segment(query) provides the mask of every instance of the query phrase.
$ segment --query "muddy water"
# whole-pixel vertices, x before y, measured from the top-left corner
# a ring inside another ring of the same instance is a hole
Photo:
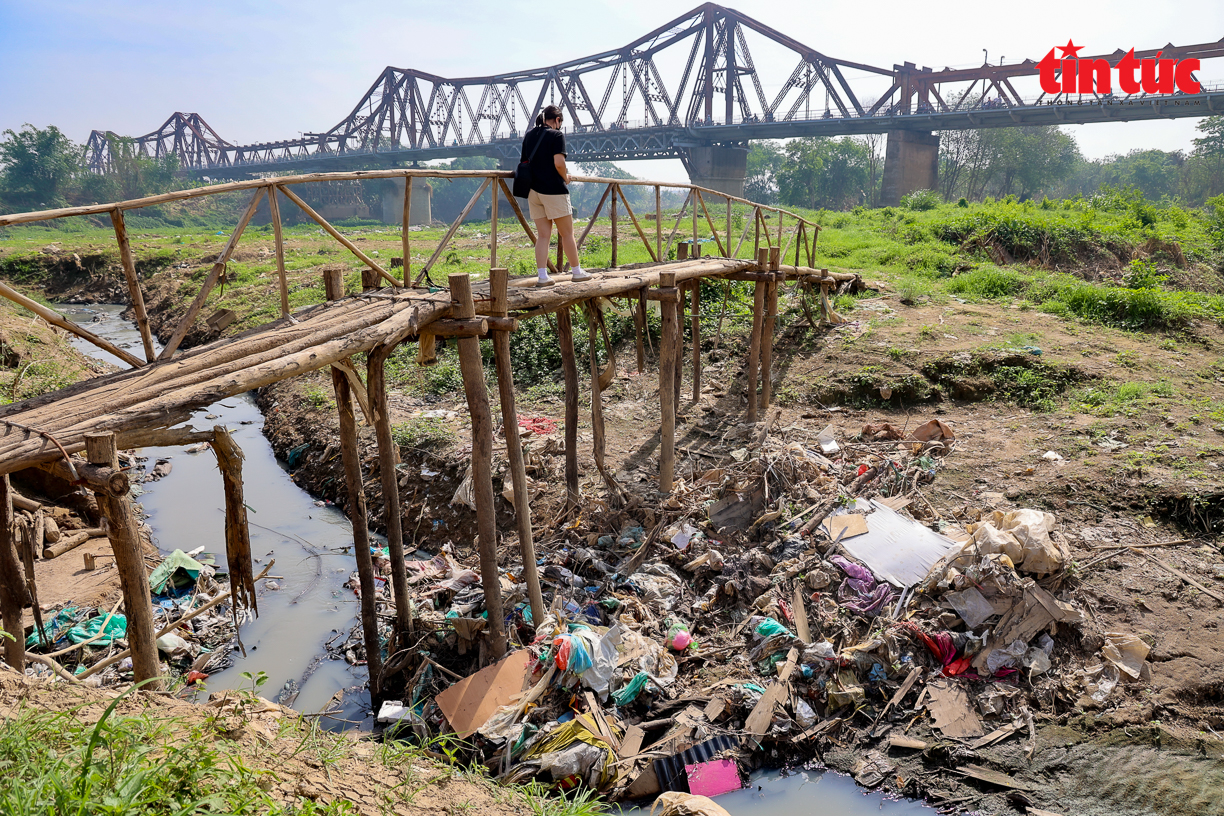
[[[263,416],[248,395],[227,399],[195,414],[191,423],[197,430],[225,424],[244,453],[244,486],[256,572],[274,558],[276,562],[270,574],[278,577],[258,590],[259,618],[241,626],[240,635],[248,656],[234,652],[235,666],[208,678],[209,692],[245,685],[241,672],[267,672],[268,680],[259,693],[272,699],[289,684],[288,692],[301,685],[292,707],[305,712],[319,711],[338,689],[365,685],[365,670],[327,659],[324,643],[357,624],[358,607],[353,594],[342,586],[353,566],[351,525],[335,507],[322,506],[292,482],[262,433]],[[188,552],[200,546],[215,556],[218,567],[225,567],[223,494],[220,474],[213,453],[186,454],[179,448],[145,448],[141,453],[149,458],[149,467],[158,458],[168,458],[173,466],[169,476],[145,485],[139,499],[149,517],[156,545],[166,554],[178,548]],[[60,311],[111,341],[141,357],[141,340],[133,324],[119,317],[122,306],[64,304]],[[355,689],[345,693],[344,712],[336,716],[352,721],[366,720],[368,695]],[[79,340],[73,344],[87,354],[118,364],[110,354]],[[332,726],[352,727],[353,723],[335,719]]]
[[[920,802],[889,797],[882,793],[864,790],[848,777],[831,771],[801,770],[783,774],[777,771],[765,771],[753,774],[749,788],[716,797],[715,801],[734,816],[863,816],[882,813],[891,816],[934,816],[934,809]],[[624,816],[645,816],[650,812],[648,806],[640,809],[624,809]]]

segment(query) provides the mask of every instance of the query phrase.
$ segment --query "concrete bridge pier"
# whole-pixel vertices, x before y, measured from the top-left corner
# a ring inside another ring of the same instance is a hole
[[[381,219],[383,223],[391,225],[402,225],[404,198],[406,179],[402,178],[385,179],[381,194]],[[429,224],[432,220],[431,206],[432,188],[427,179],[417,177],[413,183],[410,219],[410,226]]]
[[[739,197],[744,195],[746,178],[748,147],[727,147],[714,145],[688,148],[687,166],[690,174],[690,183]]]
[[[903,196],[910,192],[923,189],[936,190],[938,185],[939,134],[905,130],[890,130],[887,134],[886,152],[882,183],[881,206],[897,206]]]

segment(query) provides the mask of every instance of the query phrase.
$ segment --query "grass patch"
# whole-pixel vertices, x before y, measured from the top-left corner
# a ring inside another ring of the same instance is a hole
[[[392,438],[401,449],[427,449],[443,446],[454,439],[455,434],[442,418],[418,416],[393,426],[392,431]]]

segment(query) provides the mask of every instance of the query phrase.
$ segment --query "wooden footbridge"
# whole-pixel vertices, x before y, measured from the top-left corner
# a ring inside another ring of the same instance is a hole
[[[619,489],[605,466],[601,391],[610,383],[612,370],[599,371],[594,353],[603,324],[600,298],[626,298],[635,319],[638,370],[645,368],[646,301],[660,302],[662,337],[658,352],[661,429],[659,487],[672,490],[675,458],[675,419],[682,385],[684,308],[691,323],[691,378],[694,401],[700,393],[700,279],[714,278],[755,281],[754,320],[746,368],[751,422],[770,401],[773,338],[779,285],[790,280],[821,294],[822,309],[829,318],[828,288],[853,277],[811,268],[819,226],[795,214],[692,185],[574,177],[575,181],[605,185],[598,208],[581,233],[579,250],[606,204],[610,214],[612,266],[588,281],[572,282],[551,262],[557,285],[541,289],[533,278],[512,280],[497,264],[499,194],[492,197],[489,280],[473,283],[467,274],[450,274],[447,288],[421,286],[486,188],[503,191],[529,241],[536,237],[506,185],[509,172],[404,169],[273,178],[222,184],[118,203],[0,216],[0,227],[72,216],[110,215],[144,349],[141,360],[3,284],[0,294],[125,360],[131,369],[88,380],[53,393],[0,408],[0,511],[0,605],[8,631],[29,598],[14,529],[9,473],[40,467],[94,492],[105,515],[122,582],[137,680],[152,678],[159,672],[148,589],[126,474],[117,466],[116,449],[155,444],[185,444],[212,433],[176,428],[196,411],[221,399],[330,366],[340,424],[340,444],[361,589],[362,617],[373,693],[377,699],[382,681],[371,556],[356,431],[355,398],[375,429],[391,559],[397,636],[412,629],[395,464],[399,461],[388,410],[384,367],[389,354],[404,341],[419,344],[418,363],[433,362],[435,337],[455,337],[472,428],[472,471],[490,648],[498,656],[506,644],[499,582],[492,476],[493,423],[478,339],[491,337],[514,497],[528,496],[516,414],[508,337],[520,320],[556,314],[565,383],[565,474],[570,501],[579,500],[577,453],[579,383],[570,310],[581,305],[588,310],[594,462],[611,489]],[[123,213],[148,205],[251,189],[251,200],[196,297],[159,356],[154,349]],[[271,206],[281,309],[279,320],[184,352],[178,348],[220,279],[245,228],[265,195]],[[402,277],[392,276],[293,193],[293,186],[324,181],[406,177]],[[345,296],[341,270],[323,271],[326,301],[290,314],[279,203],[283,195],[363,262],[363,292]],[[408,225],[415,178],[481,178],[479,189],[414,278]],[[241,455],[218,456],[227,489],[227,547],[236,599],[253,585],[245,513],[241,499]],[[530,507],[516,499],[518,537],[534,620],[545,614],[538,582]],[[653,262],[620,269],[617,224],[623,209]],[[655,188],[654,234],[649,236],[622,190],[632,184]],[[660,190],[668,186],[687,190],[687,197],[664,243]],[[752,207],[735,248],[731,247],[734,203]],[[700,256],[697,239],[707,226],[719,255]],[[8,662],[24,660],[22,639],[6,644]],[[350,360],[367,353],[364,384]],[[736,260],[751,233],[753,258]],[[676,261],[666,262],[679,234]]]

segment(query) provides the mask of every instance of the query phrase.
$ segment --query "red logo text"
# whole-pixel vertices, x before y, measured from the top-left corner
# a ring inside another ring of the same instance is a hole
[[[1067,45],[1054,48],[1037,64],[1042,89],[1047,93],[1109,94],[1113,92],[1115,69],[1118,90],[1126,94],[1171,94],[1177,91],[1187,94],[1197,94],[1201,91],[1200,83],[1193,77],[1193,72],[1200,70],[1200,60],[1195,58],[1180,60],[1162,57],[1160,51],[1155,58],[1137,58],[1133,48],[1117,62],[1116,68],[1105,58],[1077,58],[1077,52],[1082,49],[1069,41]],[[1055,58],[1055,50],[1063,51],[1062,58]]]

